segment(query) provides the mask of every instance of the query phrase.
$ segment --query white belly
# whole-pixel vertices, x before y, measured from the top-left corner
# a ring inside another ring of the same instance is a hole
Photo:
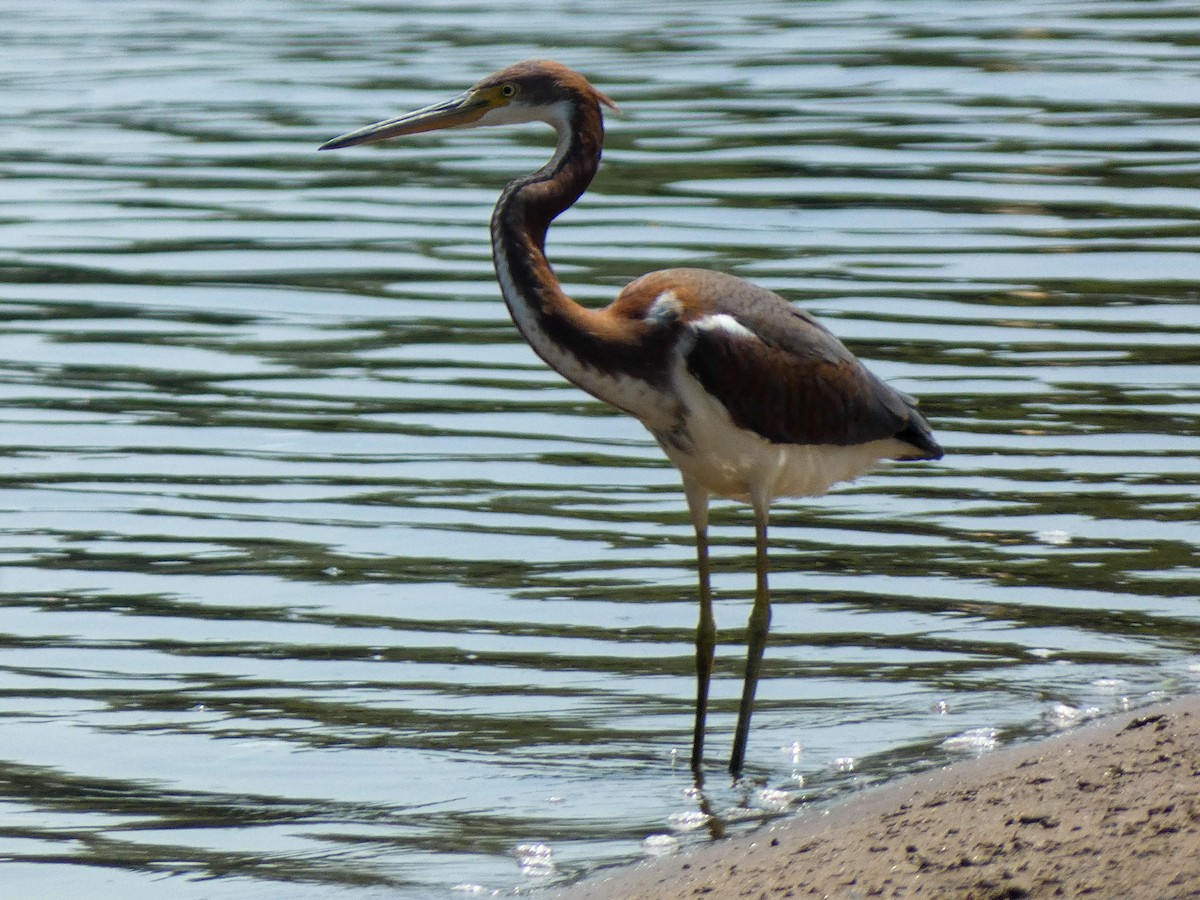
[[[767,502],[780,496],[818,496],[838,482],[851,480],[874,467],[880,460],[901,457],[913,450],[902,442],[891,438],[850,446],[823,444],[777,444],[735,425],[725,407],[709,394],[687,371],[678,371],[675,379],[686,413],[682,428],[669,433],[653,432],[668,457],[686,477],[716,495],[752,503],[757,499]]]

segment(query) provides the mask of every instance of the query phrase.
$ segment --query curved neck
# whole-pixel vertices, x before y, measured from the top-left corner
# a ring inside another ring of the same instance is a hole
[[[534,340],[526,331],[525,322],[547,307],[557,307],[565,311],[565,305],[580,309],[563,291],[545,255],[545,240],[550,223],[579,199],[591,182],[599,167],[603,138],[603,124],[598,105],[591,99],[580,103],[562,104],[550,120],[558,135],[557,149],[551,160],[536,173],[516,180],[507,186],[496,205],[491,224],[494,263],[505,300],[516,323],[528,340]]]
[[[539,171],[509,184],[497,204],[492,220],[493,257],[502,293],[514,323],[536,354],[565,378],[592,395],[634,415],[649,424],[669,422],[663,393],[647,389],[670,375],[666,361],[668,334],[633,316],[615,315],[609,310],[594,311],[578,304],[564,293],[544,253],[546,233],[552,220],[574,203],[591,182],[599,166],[604,131],[597,102],[589,98],[580,104],[564,104],[550,120],[558,132],[558,147],[552,159]]]

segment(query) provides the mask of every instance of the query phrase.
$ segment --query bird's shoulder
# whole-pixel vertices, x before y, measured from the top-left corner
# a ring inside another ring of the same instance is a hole
[[[811,315],[773,292],[733,275],[699,268],[677,268],[652,272],[633,281],[623,290],[611,307],[612,315],[629,319],[639,319],[651,325],[680,329],[716,340],[723,338],[734,343],[751,341],[790,356],[848,363],[853,361],[853,355],[829,330]]]

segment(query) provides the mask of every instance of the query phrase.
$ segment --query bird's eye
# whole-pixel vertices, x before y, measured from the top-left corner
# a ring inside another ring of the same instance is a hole
[[[510,99],[517,94],[517,88],[514,84],[506,83],[500,89],[500,93],[503,98]]]

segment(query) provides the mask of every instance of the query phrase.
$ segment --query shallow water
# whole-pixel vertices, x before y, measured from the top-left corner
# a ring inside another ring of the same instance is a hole
[[[7,11],[0,102],[8,133],[0,154],[0,454],[0,553],[0,878],[14,896],[226,898],[407,896],[527,891],[663,848],[749,825],[813,799],[1153,698],[1196,689],[1200,680],[1200,369],[1200,180],[1200,16],[1185,2],[700,4],[621,3],[388,5],[256,0],[197,4],[68,2]],[[733,270],[813,310],[882,376],[919,397],[948,453],[943,462],[893,466],[815,501],[780,503],[772,524],[774,619],[743,784],[730,787],[719,766],[731,740],[754,565],[748,510],[720,503],[712,535],[721,640],[709,735],[713,775],[699,797],[688,774],[695,611],[691,535],[677,478],[641,427],[565,385],[520,342],[498,298],[488,254],[487,216],[503,181],[544,161],[549,138],[531,130],[447,133],[329,155],[314,148],[332,135],[456,92],[489,71],[525,56],[553,56],[580,68],[622,105],[595,188],[551,230],[550,255],[575,297],[599,304],[638,273],[673,264]]]

